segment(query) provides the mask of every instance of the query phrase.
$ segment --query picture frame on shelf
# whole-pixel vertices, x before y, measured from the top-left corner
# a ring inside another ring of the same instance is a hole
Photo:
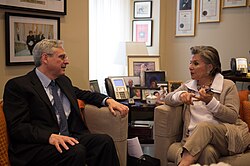
[[[165,71],[161,71],[155,70],[153,71],[145,71],[145,87],[152,88],[157,88],[158,86],[158,82],[162,82],[165,81]]]
[[[142,94],[142,89],[139,87],[132,87],[130,88],[129,89],[129,97],[134,99],[135,100],[141,100]]]
[[[247,6],[247,0],[223,0],[223,8],[228,8],[239,7],[243,7]]]
[[[159,56],[129,56],[128,59],[128,75],[131,76],[140,76],[142,71],[157,70],[159,70]]]
[[[126,86],[129,87],[140,86],[140,77],[138,76],[123,76]]]
[[[56,17],[36,15],[24,14],[15,13],[11,13],[5,12],[5,27],[6,35],[5,39],[6,45],[6,66],[21,65],[33,65],[34,63],[32,52],[34,45],[38,42],[43,39],[60,39],[60,18]]]
[[[21,0],[0,0],[0,8],[14,10],[24,11],[35,12],[51,14],[66,15],[67,11],[66,10],[66,4],[67,4],[66,0],[45,0],[39,1]]]
[[[221,5],[220,0],[200,0],[199,7],[199,23],[214,22],[220,22],[220,13]]]
[[[179,37],[180,36],[195,36],[195,13],[196,1],[194,0],[177,0],[176,20],[176,32],[175,36]]]
[[[134,1],[134,17],[135,19],[146,18],[152,18],[152,1]]]
[[[144,88],[143,90],[142,88],[141,97],[142,95],[141,100],[145,101],[148,96],[150,95],[154,95],[155,92],[159,92],[160,94],[160,89],[158,88],[159,89],[153,88]]]
[[[100,92],[100,90],[98,80],[91,80],[90,79],[89,84],[90,91],[95,92],[101,93]]]
[[[133,20],[132,25],[132,41],[135,42],[145,42],[147,47],[153,46],[152,45],[152,22],[154,21],[150,20]]]
[[[181,87],[182,81],[168,81],[168,93],[171,92],[172,92],[178,88],[180,85]]]

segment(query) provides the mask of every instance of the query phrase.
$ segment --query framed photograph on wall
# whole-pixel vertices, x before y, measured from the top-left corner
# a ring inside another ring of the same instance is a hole
[[[227,8],[238,7],[245,7],[247,4],[247,0],[224,0],[223,3],[223,8]]]
[[[6,46],[6,66],[19,65],[29,65],[34,64],[33,56],[32,55],[32,51],[36,43],[44,39],[60,39],[60,18],[58,17],[43,16],[13,13],[8,13],[8,11],[5,15]]]
[[[134,1],[134,17],[135,19],[140,18],[152,18],[152,1]]]
[[[133,26],[132,31],[132,41],[135,42],[145,42],[146,44],[146,46],[152,46],[152,20],[133,20],[132,25]]]
[[[159,56],[129,56],[128,59],[128,75],[131,76],[140,76],[141,72],[144,71],[150,71],[159,70]]]
[[[52,14],[65,15],[66,15],[66,0],[26,0],[0,0],[0,8],[15,10],[29,11],[36,12]]]
[[[199,3],[200,1],[199,8],[199,21],[200,23],[211,22],[220,22],[220,0],[200,0]]]
[[[177,0],[176,20],[176,35],[174,36],[194,36],[195,34],[195,8],[196,4],[194,3],[197,1],[193,0]]]

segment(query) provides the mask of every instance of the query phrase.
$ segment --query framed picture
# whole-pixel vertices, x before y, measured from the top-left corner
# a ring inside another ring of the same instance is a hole
[[[140,86],[140,77],[138,76],[125,76],[123,77],[126,85],[128,87]]]
[[[140,18],[152,18],[152,1],[134,1],[134,17],[135,19]]]
[[[5,16],[6,46],[6,66],[17,65],[27,65],[34,64],[33,56],[32,55],[32,51],[36,43],[44,39],[60,39],[60,17],[55,17],[43,16],[23,14],[13,13],[6,13]]]
[[[131,76],[140,76],[142,71],[150,71],[159,70],[159,56],[129,56],[128,59],[128,75]]]
[[[165,71],[145,71],[145,87],[152,88],[158,88],[158,82],[162,82],[165,81]]]
[[[197,1],[193,0],[177,0],[176,20],[176,36],[194,36],[195,34],[195,2]]]
[[[0,0],[0,8],[16,10],[28,11],[44,13],[52,14],[65,15],[66,15],[66,0]]]
[[[182,82],[183,81],[168,81],[168,92],[171,92],[175,90],[180,86],[181,86]]]
[[[200,1],[199,16],[199,21],[200,23],[211,22],[220,22],[220,0],[200,0],[199,3]]]
[[[101,93],[100,92],[100,88],[99,87],[98,80],[90,80],[89,83],[90,88],[89,86],[90,90],[90,91],[95,92]]]
[[[247,4],[247,0],[224,0],[223,3],[223,8],[240,7],[245,7]]]
[[[145,42],[146,44],[146,46],[152,46],[152,20],[133,20],[132,25],[133,23],[133,27],[132,30],[133,28],[132,41],[135,42]]]
[[[129,89],[129,97],[134,99],[137,100],[141,100],[141,95],[142,89],[139,87],[132,87],[130,88]]]
[[[142,93],[141,97],[142,95],[141,100],[146,100],[147,96],[152,95],[156,95],[154,94],[158,92],[159,94],[160,90],[158,89],[154,89],[148,88],[150,89],[142,89]]]

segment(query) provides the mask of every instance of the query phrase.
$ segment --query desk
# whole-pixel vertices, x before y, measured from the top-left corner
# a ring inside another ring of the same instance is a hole
[[[129,107],[128,122],[129,123],[128,130],[128,138],[138,137],[141,144],[152,144],[154,143],[153,136],[153,129],[154,111],[154,107],[155,109],[156,105],[149,105],[145,103],[136,101],[134,105],[129,105],[126,103],[122,103],[125,104]],[[145,122],[147,123],[142,123],[142,125],[135,125],[135,121]],[[148,125],[143,125],[145,124],[150,124]]]
[[[237,81],[242,82],[250,82],[250,78],[245,76],[241,76],[229,75],[224,75],[225,80],[226,79],[229,79],[235,82]]]

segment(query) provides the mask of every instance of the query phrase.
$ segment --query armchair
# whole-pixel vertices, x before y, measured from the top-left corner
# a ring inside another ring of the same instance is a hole
[[[111,114],[107,107],[105,107],[99,108],[92,105],[84,105],[83,101],[78,101],[79,106],[86,124],[91,133],[105,133],[109,135],[113,138],[117,151],[121,166],[126,166],[127,158],[127,141],[128,121],[128,117],[123,118],[122,119],[118,111],[118,115],[115,117]],[[1,144],[0,153],[0,165],[4,165],[8,166],[10,165],[8,157],[8,136],[7,132],[6,123],[3,110],[3,102],[4,101],[0,100],[0,146]]]
[[[154,113],[155,140],[155,157],[161,159],[161,166],[176,165],[177,155],[180,154],[181,146],[180,141],[182,137],[182,106],[173,107],[166,105],[156,106]],[[233,166],[245,166],[249,165],[250,161],[250,148],[247,151],[241,154],[230,156],[224,156],[219,158],[219,162],[228,163]],[[247,99],[247,94],[250,93],[249,91],[240,91],[239,94],[241,102],[240,114],[242,119],[247,123],[250,128],[250,101],[246,101]]]

